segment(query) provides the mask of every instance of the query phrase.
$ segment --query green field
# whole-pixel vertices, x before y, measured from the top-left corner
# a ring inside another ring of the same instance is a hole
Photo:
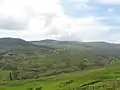
[[[78,42],[58,41],[50,40],[46,40],[35,42],[30,42],[19,39],[7,38],[2,38],[4,39],[0,39],[0,90],[120,90],[120,79],[119,81],[120,75],[120,45],[102,42],[95,42],[91,43]]]
[[[44,77],[37,79],[31,80],[9,81],[11,82],[6,81],[2,82],[1,80],[0,90],[120,90],[120,80],[119,82],[120,74],[120,67],[118,63],[117,65],[111,66],[106,67],[97,69],[88,70],[80,72],[74,72],[66,74],[63,73],[58,75],[46,77]],[[29,89],[32,88],[34,89]],[[92,89],[93,88],[95,89]]]

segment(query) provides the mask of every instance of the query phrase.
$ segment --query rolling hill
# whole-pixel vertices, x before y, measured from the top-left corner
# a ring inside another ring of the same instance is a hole
[[[64,48],[70,50],[72,50],[81,52],[84,51],[82,52],[87,52],[97,54],[101,54],[105,55],[103,54],[110,55],[120,55],[120,44],[109,43],[105,42],[84,42],[70,41],[62,41],[52,40],[46,39],[48,40],[36,41],[31,41],[31,43],[38,45],[44,45],[52,47],[60,48]]]
[[[35,52],[38,51],[42,52],[43,50],[43,52],[47,51],[54,50],[54,48],[51,48],[44,45],[43,47],[43,45],[39,45],[39,46],[26,41],[18,38],[0,38],[0,51],[3,51],[17,49],[22,49],[31,50],[31,52]]]
[[[120,62],[120,46],[119,44],[115,44],[103,42],[87,42],[67,41],[63,41],[51,40],[33,41],[28,41],[30,42],[21,39],[15,38],[1,38],[0,41],[0,70],[5,71],[11,75],[12,72],[12,79],[24,79],[37,78],[45,76],[56,75],[62,73],[66,73],[78,71],[81,71],[93,68],[104,67],[108,65],[113,64]]]

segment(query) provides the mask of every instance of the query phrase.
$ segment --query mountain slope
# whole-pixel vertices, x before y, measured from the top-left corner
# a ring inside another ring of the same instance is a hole
[[[73,51],[77,52],[75,51],[80,52],[86,52],[96,54],[101,54],[106,55],[104,54],[109,55],[120,55],[120,44],[116,44],[103,42],[84,42],[70,41],[63,41],[49,40],[44,40],[40,41],[32,41],[31,43],[38,45],[44,45],[52,47],[61,48],[62,48]]]
[[[0,41],[0,51],[4,51],[9,50],[16,49],[20,48],[18,49],[24,49],[31,50],[31,52],[36,52],[37,51],[42,52],[47,51],[54,50],[54,48],[51,48],[44,45],[43,47],[43,45],[39,45],[39,46],[23,40],[22,39],[14,38],[1,38]]]
[[[65,73],[77,71],[82,71],[88,69],[106,66],[110,64],[114,64],[118,62],[120,62],[120,45],[113,44],[102,42],[94,42],[88,43],[72,41],[62,41],[50,40],[34,41],[30,42],[19,39],[13,38],[4,38],[0,39],[0,70],[6,70],[12,72],[12,76],[17,76],[12,79],[33,78],[37,78],[42,76],[55,75],[61,73]]]
[[[13,38],[1,38],[0,41],[0,70],[9,70],[15,72],[13,71],[18,71],[22,73],[25,72],[27,72],[23,74],[27,75],[25,74],[28,73],[30,73],[36,69],[35,67],[39,66],[38,68],[42,67],[44,63],[45,63],[46,62],[42,60],[44,60],[45,60],[46,55],[48,55],[52,53],[55,49],[53,48],[47,47],[49,46],[40,45],[40,46],[32,44],[32,43],[25,41],[21,39]],[[41,62],[43,61],[44,62],[42,65]]]

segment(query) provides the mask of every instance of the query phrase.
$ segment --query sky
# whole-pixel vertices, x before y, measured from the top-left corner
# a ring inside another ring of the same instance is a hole
[[[120,0],[0,0],[0,38],[7,37],[20,38],[26,40],[32,41],[35,40],[52,39],[68,41],[82,41],[86,42],[101,41],[116,43],[120,43]]]

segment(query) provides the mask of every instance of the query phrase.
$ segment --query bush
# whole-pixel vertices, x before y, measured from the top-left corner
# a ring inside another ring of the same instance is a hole
[[[41,90],[43,88],[41,87],[37,88],[34,90]]]

